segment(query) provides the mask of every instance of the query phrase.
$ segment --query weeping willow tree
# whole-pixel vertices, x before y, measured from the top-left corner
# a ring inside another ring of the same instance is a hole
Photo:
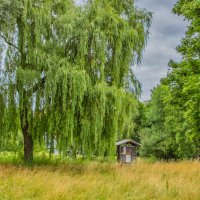
[[[7,28],[0,28],[2,44],[6,44],[6,57],[2,67],[4,80],[1,86],[0,101],[3,112],[0,118],[1,136],[5,142],[12,135],[23,134],[24,156],[25,161],[33,160],[34,145],[38,144],[50,146],[52,151],[56,147],[63,154],[70,149],[74,154],[79,153],[88,157],[92,155],[113,155],[115,151],[115,140],[130,135],[134,127],[134,119],[137,115],[137,97],[140,86],[131,69],[132,64],[139,63],[141,59],[148,35],[148,30],[152,14],[144,10],[136,9],[132,0],[91,0],[81,7],[71,0],[5,0],[0,7],[0,13],[4,13],[6,8],[6,20],[0,21],[0,25]]]

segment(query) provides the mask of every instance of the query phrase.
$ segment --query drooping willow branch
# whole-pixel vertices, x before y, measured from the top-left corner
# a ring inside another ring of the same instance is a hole
[[[18,47],[9,41],[8,40],[6,37],[1,34],[0,33],[0,37],[4,39],[3,40],[9,45],[12,46],[16,49],[19,50]]]
[[[56,143],[56,148],[62,153],[72,150],[75,154],[78,150],[82,155],[91,156],[92,154],[104,156],[115,154],[115,141],[122,137],[126,137],[134,131],[134,119],[137,115],[138,103],[133,93],[139,93],[139,85],[134,76],[128,75],[133,59],[139,58],[145,46],[146,27],[150,17],[148,13],[139,12],[135,10],[133,1],[108,0],[100,1],[89,1],[83,10],[76,6],[73,0],[57,1],[41,1],[36,4],[34,0],[24,0],[16,9],[18,15],[9,14],[13,21],[18,23],[11,28],[15,32],[11,37],[17,36],[17,45],[13,44],[5,36],[7,32],[3,33],[2,37],[6,43],[14,47],[7,50],[6,55],[7,62],[5,66],[7,75],[11,80],[7,88],[6,97],[9,101],[7,106],[10,110],[6,120],[17,119],[15,135],[19,134],[20,127],[28,126],[28,130],[35,142],[47,143],[51,146]],[[17,55],[15,49],[19,50]]]

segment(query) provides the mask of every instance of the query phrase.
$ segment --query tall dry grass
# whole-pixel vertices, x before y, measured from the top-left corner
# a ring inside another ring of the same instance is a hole
[[[196,200],[200,200],[200,163],[189,161],[185,162],[157,163],[156,164],[141,162],[130,166],[115,164],[91,162],[92,163],[66,164],[58,166],[36,166],[31,168],[22,166],[17,167],[9,164],[0,165],[0,200],[65,200],[69,199],[82,200],[144,200]]]

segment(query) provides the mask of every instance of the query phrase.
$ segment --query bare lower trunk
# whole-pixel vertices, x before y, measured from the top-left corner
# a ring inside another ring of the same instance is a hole
[[[34,147],[33,138],[29,131],[28,113],[28,110],[26,106],[25,102],[24,105],[20,113],[21,127],[23,136],[24,144],[24,160],[25,162],[29,162],[33,160],[33,153]]]
[[[23,127],[22,132],[23,132],[24,146],[24,160],[25,162],[29,162],[33,160],[33,154],[34,146],[33,139],[31,135],[30,133],[29,135],[28,128],[28,124],[27,124]]]

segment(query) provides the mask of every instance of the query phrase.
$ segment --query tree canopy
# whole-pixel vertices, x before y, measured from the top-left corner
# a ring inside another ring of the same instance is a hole
[[[200,86],[200,32],[200,2],[197,0],[179,0],[176,4],[173,10],[174,13],[183,16],[190,24],[186,32],[185,37],[181,40],[181,44],[177,48],[177,50],[182,56],[181,62],[171,61],[169,63],[170,70],[166,78],[162,80],[160,85],[153,90],[151,100],[147,107],[146,121],[145,122],[147,127],[142,132],[144,147],[142,150],[143,155],[148,156],[147,152],[149,147],[151,153],[148,154],[161,159],[182,158],[199,158],[200,154]]]
[[[0,19],[0,33],[2,52],[6,55],[1,68],[1,79],[0,106],[1,110],[0,123],[1,130],[0,135],[1,145],[16,144],[16,138],[23,138],[24,150],[24,159],[28,161],[33,159],[34,145],[50,146],[52,153],[55,147],[64,155],[70,149],[75,155],[77,152],[89,158],[92,154],[99,155],[114,155],[115,149],[115,141],[120,138],[132,134],[135,125],[134,120],[138,113],[138,104],[137,97],[139,93],[140,86],[132,71],[132,64],[141,61],[143,51],[147,40],[151,14],[144,10],[136,9],[132,0],[123,1],[117,0],[90,0],[83,7],[79,6],[72,0],[49,0],[45,1],[37,0],[3,0],[0,6]]]

